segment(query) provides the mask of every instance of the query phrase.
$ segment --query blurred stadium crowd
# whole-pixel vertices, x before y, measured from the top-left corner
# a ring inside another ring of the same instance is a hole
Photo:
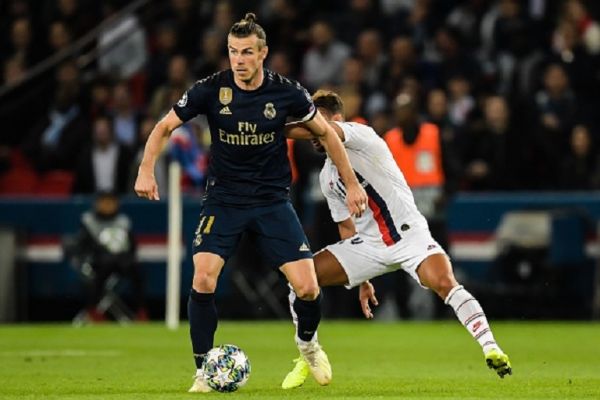
[[[438,181],[446,194],[462,191],[530,190],[600,190],[599,130],[600,126],[600,2],[577,0],[326,0],[202,1],[196,0],[128,1],[56,0],[9,0],[0,2],[2,86],[0,92],[2,131],[0,138],[0,193],[68,194],[107,191],[130,194],[144,142],[154,124],[195,80],[227,67],[226,36],[231,25],[248,11],[255,12],[266,31],[269,48],[268,68],[298,80],[311,91],[321,87],[333,88],[343,96],[348,120],[369,122],[391,145],[395,127],[413,140],[426,121],[439,130],[441,172]],[[199,118],[177,130],[156,173],[160,189],[166,189],[165,161],[175,157],[183,162],[187,189],[202,189],[210,143],[206,122]],[[314,176],[322,160],[305,144],[293,146],[300,197],[309,199],[319,188]],[[133,12],[120,12],[136,2]]]

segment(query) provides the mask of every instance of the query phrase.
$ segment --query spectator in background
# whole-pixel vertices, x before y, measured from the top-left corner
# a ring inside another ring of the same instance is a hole
[[[456,5],[447,16],[446,21],[447,25],[457,30],[471,48],[475,48],[479,46],[480,38],[480,31],[481,21],[486,11],[489,6],[489,2],[485,0],[466,0],[460,4]]]
[[[402,35],[410,37],[415,46],[420,49],[425,47],[435,28],[436,24],[433,23],[432,12],[432,5],[430,0],[411,0],[412,5],[399,8],[394,12],[390,14],[388,25],[389,33],[393,36]],[[439,8],[442,3],[438,2],[435,6]]]
[[[18,58],[12,58],[5,61],[3,67],[3,85],[10,86],[16,86],[21,82],[25,75],[25,67],[23,62]]]
[[[213,10],[212,23],[208,26],[208,30],[213,30],[219,33],[221,37],[226,38],[228,34],[229,30],[235,19],[234,11],[230,2],[226,0],[220,0],[216,2]]]
[[[25,153],[39,171],[44,171],[56,169],[73,170],[81,150],[88,142],[90,131],[86,116],[80,106],[78,71],[74,63],[66,62],[59,67],[57,73],[57,86],[53,103],[47,113],[34,126],[23,145]]]
[[[34,44],[33,32],[30,19],[26,17],[21,17],[14,20],[11,25],[9,42],[7,52],[2,55],[3,57],[17,60],[24,64],[27,68],[33,65],[41,58],[41,49],[39,48],[39,44]]]
[[[92,120],[101,115],[109,113],[109,111],[112,101],[112,93],[113,93],[111,81],[107,76],[98,76],[91,82],[89,90],[89,115]]]
[[[588,11],[582,0],[567,0],[564,4],[564,9],[563,14],[565,19],[574,25],[577,29],[580,38],[588,53],[592,55],[596,55],[600,54],[600,25]]]
[[[417,55],[413,44],[411,40],[408,36],[398,36],[393,38],[389,46],[389,58],[385,67],[384,80],[385,84],[383,89],[390,98],[400,91],[403,80],[409,76],[415,76],[417,73]]]
[[[77,38],[86,33],[96,25],[97,21],[95,17],[100,11],[99,6],[94,1],[85,1],[85,5],[80,4],[80,0],[56,0],[47,2],[47,9],[43,14],[48,17],[47,24],[51,21],[61,21]]]
[[[382,41],[379,32],[375,29],[369,29],[360,33],[357,39],[356,46],[356,53],[357,57],[362,63],[364,81],[368,90],[373,91],[381,89],[384,68],[387,62],[387,58],[383,51]]]
[[[167,81],[168,72],[168,64],[171,59],[177,52],[177,45],[178,39],[176,31],[173,25],[167,22],[161,22],[155,30],[153,40],[154,45],[147,64],[145,68],[147,75],[147,81],[146,92],[150,94],[154,93],[155,89]]]
[[[219,70],[220,64],[223,57],[225,56],[222,50],[224,46],[223,38],[220,33],[214,30],[209,30],[202,35],[201,40],[201,49],[200,56],[195,60],[193,68],[195,76],[207,76],[211,75]]]
[[[57,53],[67,48],[71,44],[72,40],[72,35],[69,28],[64,22],[60,21],[55,21],[50,25],[48,33],[48,38],[50,50],[51,54]]]
[[[290,59],[288,55],[285,51],[276,51],[269,54],[269,56],[267,60],[268,64],[268,68],[274,72],[291,78],[293,78],[297,75],[292,71],[293,69]]]
[[[116,142],[132,150],[138,145],[137,140],[140,116],[134,108],[131,98],[129,88],[125,82],[120,82],[113,87],[113,130]]]
[[[600,189],[600,156],[594,150],[592,139],[589,129],[584,125],[576,125],[571,132],[570,143],[570,152],[561,164],[559,174],[559,188],[565,190],[589,190]]]
[[[303,5],[291,0],[268,0],[263,2],[263,10],[260,12],[261,18],[264,17],[266,22],[263,26],[266,32],[269,32],[269,46],[271,50],[280,51],[285,50],[289,58],[293,65],[300,65],[302,59],[303,43],[306,39],[307,31],[306,21],[301,14],[300,9]],[[272,58],[272,53],[270,53],[268,58]],[[297,76],[296,70],[294,75]]]
[[[375,0],[351,0],[347,6],[336,14],[335,30],[339,33],[339,39],[346,43],[356,43],[358,34],[363,31],[369,29],[381,29],[384,20],[379,8],[379,3]]]
[[[574,23],[562,19],[559,23],[552,36],[552,53],[549,58],[551,63],[561,64],[566,71],[574,91],[578,94],[580,98],[585,98],[584,106],[592,102],[597,103],[596,95],[600,86],[600,77],[597,76],[596,72],[599,66],[598,58],[590,55],[580,39],[578,34],[577,27]],[[591,108],[597,106],[594,104]]]
[[[448,100],[445,91],[441,89],[434,89],[429,92],[427,96],[425,120],[436,125],[440,131],[442,141],[448,143],[448,146],[455,147],[457,146],[459,140],[456,126],[452,122],[448,112]]]
[[[539,150],[536,154],[536,165],[542,188],[549,189],[556,188],[557,183],[558,169],[564,158],[568,144],[568,133],[573,123],[577,106],[575,94],[571,90],[568,78],[563,67],[558,64],[551,64],[546,68],[543,78],[543,88],[535,96],[534,103],[535,133],[535,143],[539,146]]]
[[[310,32],[310,38],[311,48],[304,54],[302,75],[303,77],[303,83],[311,90],[317,89],[323,85],[340,83],[340,72],[346,59],[350,56],[350,48],[343,43],[337,40],[330,24],[324,20],[320,20],[311,25]]]
[[[157,120],[161,118],[172,106],[176,102],[192,83],[189,72],[188,62],[185,56],[181,55],[175,55],[169,60],[168,75],[168,81],[154,92],[148,110],[150,115]]]
[[[447,89],[449,94],[448,107],[448,115],[451,123],[455,126],[460,128],[465,125],[468,120],[471,113],[475,107],[475,101],[471,94],[471,87],[470,83],[466,77],[459,75],[449,78],[447,85]]]
[[[97,307],[103,295],[105,282],[112,274],[117,274],[121,277],[127,278],[132,282],[134,303],[136,311],[135,319],[139,321],[146,321],[148,317],[145,307],[145,301],[142,272],[136,260],[136,244],[132,232],[131,221],[126,215],[119,212],[119,201],[117,196],[108,192],[98,194],[93,209],[84,213],[81,218],[81,227],[74,242],[66,249],[75,259],[80,266],[88,265],[92,268],[88,273],[91,279],[89,283],[89,292],[87,301],[88,317],[91,321],[102,321],[107,318]]]
[[[118,79],[128,79],[143,68],[147,61],[146,38],[145,31],[139,23],[137,16],[134,14],[129,14],[121,17],[102,29],[98,38],[98,50],[101,55],[98,60],[98,64],[100,72],[114,77]],[[106,18],[113,16],[116,12],[114,2],[103,2],[104,16]]]
[[[197,42],[202,32],[203,24],[199,22],[199,15],[197,6],[198,2],[191,0],[170,0],[171,17],[171,21],[173,24],[178,38],[179,50],[189,55],[194,54],[197,50]]]
[[[484,120],[474,122],[467,131],[463,142],[462,155],[464,168],[462,184],[466,190],[475,191],[482,191],[514,189],[514,183],[521,167],[519,154],[521,146],[516,141],[517,132],[511,122],[510,113],[506,100],[500,96],[491,96],[484,101]]]
[[[471,84],[475,86],[479,81],[480,69],[479,64],[472,54],[469,53],[462,44],[462,39],[457,31],[452,28],[446,27],[441,27],[436,31],[433,39],[425,50],[424,54],[425,62],[431,65],[431,71],[424,71],[428,74],[423,76],[423,84],[432,85],[437,87],[444,86],[451,77],[458,76],[462,76],[469,77]]]
[[[131,159],[131,153],[127,148],[116,141],[114,135],[112,121],[109,116],[100,116],[93,122],[93,140],[91,146],[81,152],[78,161],[73,191],[77,193],[87,193],[112,192],[121,194],[126,193]]]

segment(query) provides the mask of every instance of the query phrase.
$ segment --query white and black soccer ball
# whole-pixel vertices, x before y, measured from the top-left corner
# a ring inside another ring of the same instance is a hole
[[[214,390],[221,392],[234,392],[245,384],[250,376],[251,368],[250,361],[246,355],[238,346],[228,344],[212,348],[206,355],[203,365],[203,371],[207,384]]]

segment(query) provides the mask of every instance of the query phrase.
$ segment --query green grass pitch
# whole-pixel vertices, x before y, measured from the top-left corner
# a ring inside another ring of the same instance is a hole
[[[40,325],[0,326],[0,399],[187,399],[192,397],[277,399],[282,398],[321,399],[600,399],[600,323],[492,323],[495,335],[511,358],[514,374],[502,380],[486,368],[480,348],[457,322],[410,323],[336,322],[325,321],[320,328],[320,340],[328,353],[333,366],[334,378],[330,386],[320,387],[310,378],[302,388],[284,391],[279,386],[297,353],[293,343],[291,325],[283,322],[220,322],[215,343],[232,343],[244,348],[252,363],[252,374],[247,385],[235,393],[188,394],[193,369],[186,323],[178,331],[169,331],[160,324],[136,325],[124,327],[109,324],[75,328],[65,325]]]

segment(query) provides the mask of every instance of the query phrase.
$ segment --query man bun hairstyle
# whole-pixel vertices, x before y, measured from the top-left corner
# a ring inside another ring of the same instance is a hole
[[[321,89],[314,93],[312,97],[315,107],[323,109],[332,115],[339,114],[344,115],[344,105],[342,100],[340,96],[336,93],[332,91],[328,90],[323,90]]]
[[[235,37],[240,38],[244,38],[252,35],[256,35],[258,39],[258,43],[259,49],[266,45],[266,34],[263,28],[259,24],[255,22],[258,19],[254,13],[246,13],[245,17],[241,20],[235,23],[230,29],[229,34]]]

